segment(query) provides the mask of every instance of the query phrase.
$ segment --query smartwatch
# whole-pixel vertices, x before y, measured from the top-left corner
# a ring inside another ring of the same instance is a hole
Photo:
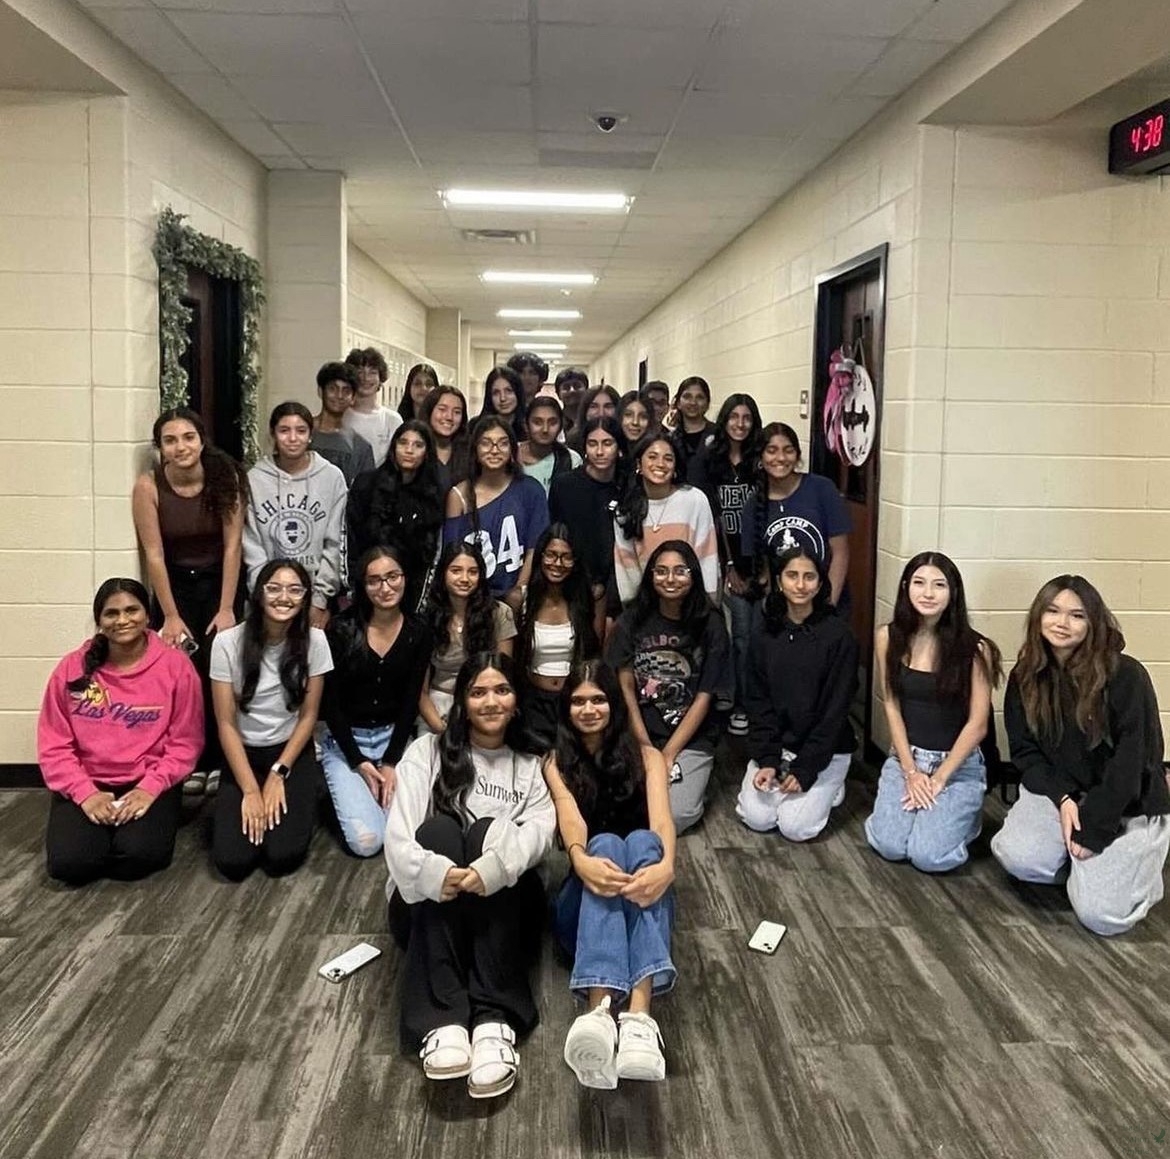
[[[291,771],[290,767],[282,763],[278,762],[271,766],[270,772],[278,776],[283,780],[287,780]]]

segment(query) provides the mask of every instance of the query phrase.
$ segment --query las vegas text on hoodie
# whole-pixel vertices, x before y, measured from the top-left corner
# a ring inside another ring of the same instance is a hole
[[[65,656],[54,669],[44,694],[37,730],[38,761],[47,787],[79,804],[98,790],[97,783],[136,786],[155,797],[190,775],[204,745],[203,699],[196,670],[184,651],[166,646],[154,632],[148,632],[146,653],[133,669],[122,671],[106,664],[94,671],[90,686],[83,692],[71,692],[66,685],[83,673],[88,643]]]
[[[270,455],[260,459],[248,472],[251,497],[243,535],[243,549],[249,593],[253,589],[258,572],[268,560],[280,558],[293,559],[306,568],[312,580],[312,605],[324,609],[331,598],[344,588],[346,583],[345,513],[347,490],[343,473],[319,454],[311,453],[307,471],[293,476],[278,467]]]

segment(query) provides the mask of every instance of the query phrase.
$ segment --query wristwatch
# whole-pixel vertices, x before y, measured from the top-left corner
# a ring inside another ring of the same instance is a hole
[[[278,762],[271,765],[270,772],[278,776],[283,780],[287,780],[291,771],[290,767],[282,763]]]

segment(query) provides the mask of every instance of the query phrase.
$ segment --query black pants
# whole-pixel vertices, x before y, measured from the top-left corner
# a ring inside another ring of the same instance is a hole
[[[527,871],[515,885],[485,898],[463,893],[450,902],[423,901],[408,906],[396,891],[389,902],[388,915],[391,934],[406,954],[402,982],[400,1032],[405,1048],[417,1051],[427,1032],[450,1023],[471,1027],[483,1022],[504,1021],[521,1037],[531,1031],[539,1020],[528,976],[538,952],[545,915],[545,897],[536,871]],[[432,816],[415,833],[422,847],[449,857],[460,868],[479,857],[490,818],[480,819],[465,834],[457,821],[446,815]]]
[[[266,830],[260,845],[253,845],[243,831],[242,820],[243,794],[234,777],[226,769],[222,778],[214,815],[212,851],[213,862],[221,874],[233,881],[243,880],[260,864],[273,876],[287,874],[298,868],[306,858],[314,830],[319,773],[310,742],[298,758],[284,787],[288,811],[274,829]],[[272,766],[279,758],[283,745],[258,747],[244,746],[252,770],[262,790]]]
[[[191,657],[198,673],[203,694],[205,731],[203,752],[195,767],[202,770],[224,769],[224,759],[218,736],[210,689],[209,664],[213,636],[203,634],[219,608],[222,585],[222,568],[218,566],[201,569],[184,568],[168,565],[167,571],[175,604],[180,616],[200,646]],[[152,598],[151,624],[157,631],[165,620],[161,608]],[[237,596],[233,607],[238,618],[242,611],[242,600]]]
[[[166,867],[171,863],[181,812],[181,788],[177,786],[159,795],[143,817],[117,826],[97,824],[89,819],[80,806],[61,794],[53,793],[46,834],[47,871],[51,878],[73,885],[82,885],[102,877],[134,881]],[[99,788],[121,798],[135,786],[99,784]]]
[[[523,690],[521,701],[521,721],[525,746],[531,753],[542,754],[547,753],[555,747],[559,719],[560,693],[546,690],[527,683]]]

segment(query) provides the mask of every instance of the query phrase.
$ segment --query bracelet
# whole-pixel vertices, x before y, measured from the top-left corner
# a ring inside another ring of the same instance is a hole
[[[1060,800],[1058,807],[1063,805],[1065,802],[1073,800],[1071,794],[1065,794]]]
[[[571,863],[571,854],[574,848],[581,848],[583,852],[587,850],[583,843],[578,842],[570,844],[566,852]]]

